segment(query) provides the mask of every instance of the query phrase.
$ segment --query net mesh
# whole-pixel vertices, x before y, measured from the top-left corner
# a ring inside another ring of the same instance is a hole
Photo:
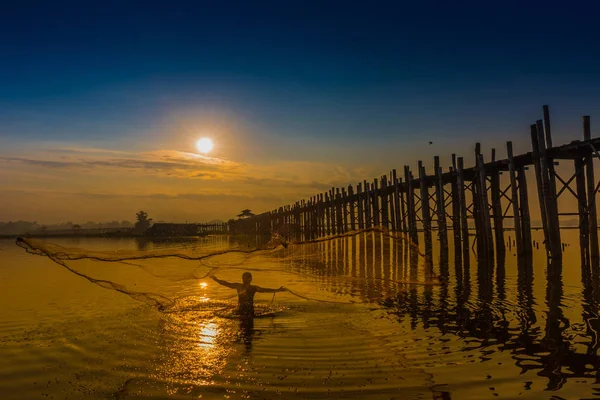
[[[358,301],[352,297],[336,298],[316,296],[312,291],[307,294],[297,276],[309,277],[323,275],[322,260],[332,258],[331,249],[349,238],[376,234],[395,245],[400,245],[409,252],[412,272],[409,277],[397,276],[379,276],[362,277],[339,270],[334,274],[337,281],[358,281],[367,279],[398,285],[416,284],[421,285],[435,285],[439,283],[418,247],[405,234],[389,232],[383,229],[375,228],[300,242],[289,243],[283,236],[273,234],[265,244],[257,244],[255,240],[228,242],[187,242],[164,248],[138,250],[88,249],[66,247],[40,239],[18,238],[16,244],[32,254],[46,257],[71,272],[102,288],[119,292],[164,312],[176,312],[188,310],[217,310],[230,312],[236,295],[226,290],[218,291],[211,295],[210,301],[197,292],[198,285],[214,274],[234,276],[246,271],[256,273],[282,284],[291,295],[307,300],[329,303],[350,303]],[[273,311],[274,295],[269,304],[258,304],[258,314],[267,314]]]

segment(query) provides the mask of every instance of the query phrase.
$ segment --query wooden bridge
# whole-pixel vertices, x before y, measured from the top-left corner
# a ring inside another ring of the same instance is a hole
[[[594,158],[599,158],[600,138],[591,138],[590,116],[583,116],[583,139],[559,146],[553,146],[549,110],[548,106],[543,106],[543,119],[530,126],[532,151],[519,155],[514,155],[511,141],[506,143],[506,158],[498,159],[493,148],[489,160],[485,160],[478,142],[475,148],[475,165],[465,168],[463,158],[452,155],[452,164],[444,172],[438,157],[434,157],[433,173],[428,174],[423,163],[419,160],[416,172],[405,166],[401,177],[395,169],[379,178],[343,188],[336,188],[290,205],[246,219],[231,222],[230,232],[259,233],[276,232],[294,240],[301,241],[377,227],[406,233],[415,244],[419,241],[418,232],[422,230],[427,258],[432,259],[433,231],[437,231],[441,251],[448,251],[448,233],[452,232],[455,257],[460,262],[469,263],[470,237],[475,237],[479,260],[489,260],[506,252],[504,236],[505,224],[514,229],[518,257],[531,257],[532,251],[530,203],[527,186],[533,184],[536,188],[547,255],[554,260],[562,260],[562,247],[559,216],[578,216],[582,263],[598,265],[599,253],[596,198],[600,185],[594,177]],[[574,196],[577,203],[577,211],[559,210],[558,199],[562,196]],[[558,160],[566,160],[573,163],[571,176],[566,179],[557,173]],[[532,165],[536,182],[528,183],[525,171]],[[501,179],[502,173],[508,173],[508,179]],[[470,232],[470,225],[474,225],[475,232]]]
[[[228,232],[228,224],[224,223],[187,223],[183,224],[179,223],[154,223],[149,229],[144,232],[144,236],[153,237],[167,237],[190,236],[200,236],[209,234],[226,233]]]

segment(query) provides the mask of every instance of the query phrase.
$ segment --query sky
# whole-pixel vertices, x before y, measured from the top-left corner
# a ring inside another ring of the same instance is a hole
[[[230,218],[246,207],[260,213],[320,193],[334,186],[348,186],[421,161],[430,167],[436,154],[446,166],[454,152],[471,164],[475,143],[481,142],[486,155],[493,146],[502,158],[506,141],[513,140],[517,154],[530,150],[529,125],[542,117],[542,104],[550,105],[555,145],[581,138],[581,115],[591,115],[593,135],[596,116],[600,115],[600,3],[593,1],[546,2],[459,2],[437,1],[402,2],[298,1],[174,1],[32,2],[27,0],[0,4],[0,221],[31,220],[43,222],[132,220],[141,208],[157,221],[196,222]],[[211,137],[215,149],[204,156],[194,146],[200,137]]]

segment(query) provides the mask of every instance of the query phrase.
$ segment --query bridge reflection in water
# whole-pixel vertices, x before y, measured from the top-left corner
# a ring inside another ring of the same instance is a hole
[[[474,254],[469,268],[463,268],[462,264],[451,262],[453,255],[444,252],[433,265],[425,263],[404,241],[395,240],[379,232],[371,232],[304,246],[301,252],[293,255],[289,268],[294,271],[313,276],[316,282],[336,293],[352,295],[366,302],[379,303],[403,326],[407,325],[414,336],[406,340],[419,340],[416,336],[427,335],[430,353],[437,357],[436,363],[450,369],[461,352],[479,355],[469,362],[504,361],[509,354],[513,366],[507,366],[505,362],[488,363],[487,370],[511,376],[525,390],[530,389],[533,374],[536,380],[543,378],[544,390],[561,391],[567,382],[590,383],[588,391],[598,394],[591,385],[600,383],[600,359],[598,355],[600,324],[598,316],[600,297],[598,272],[581,263],[575,246],[566,248],[562,261],[548,264],[543,250],[535,251],[530,259],[519,259],[509,251],[506,256],[495,260],[493,265],[478,262]],[[577,231],[567,231],[562,233],[566,243],[577,244]]]

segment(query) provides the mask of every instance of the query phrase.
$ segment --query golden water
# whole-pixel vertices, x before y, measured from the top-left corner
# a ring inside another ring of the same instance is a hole
[[[277,293],[274,303],[281,311],[273,318],[257,318],[251,327],[221,316],[213,310],[235,300],[222,300],[235,294],[211,281],[169,281],[159,290],[188,297],[212,307],[185,306],[160,312],[125,295],[93,285],[46,258],[28,254],[8,240],[0,242],[0,399],[64,398],[69,399],[122,399],[146,396],[156,398],[239,398],[262,399],[299,398],[439,399],[492,398],[592,398],[598,395],[598,298],[595,281],[581,272],[577,231],[564,231],[563,238],[567,244],[561,275],[547,279],[544,251],[534,250],[533,265],[520,265],[510,250],[503,264],[487,267],[476,263],[474,254],[468,272],[450,262],[434,261],[434,273],[441,276],[439,285],[408,284],[399,282],[425,282],[426,270],[420,265],[412,266],[404,245],[374,232],[306,246],[289,258],[281,253],[253,258],[245,265],[254,270],[254,283],[267,287],[285,286],[297,293],[320,301],[303,300],[288,293]],[[65,239],[56,242],[64,246],[103,250],[169,247],[178,243],[149,244],[127,239]],[[107,273],[120,282],[139,283],[144,271],[120,269],[113,265]],[[239,282],[240,270],[223,267],[216,272],[220,278]],[[273,295],[257,294],[257,301],[266,308]],[[226,247],[233,239],[219,238],[221,244]],[[171,271],[178,266],[169,260]]]

